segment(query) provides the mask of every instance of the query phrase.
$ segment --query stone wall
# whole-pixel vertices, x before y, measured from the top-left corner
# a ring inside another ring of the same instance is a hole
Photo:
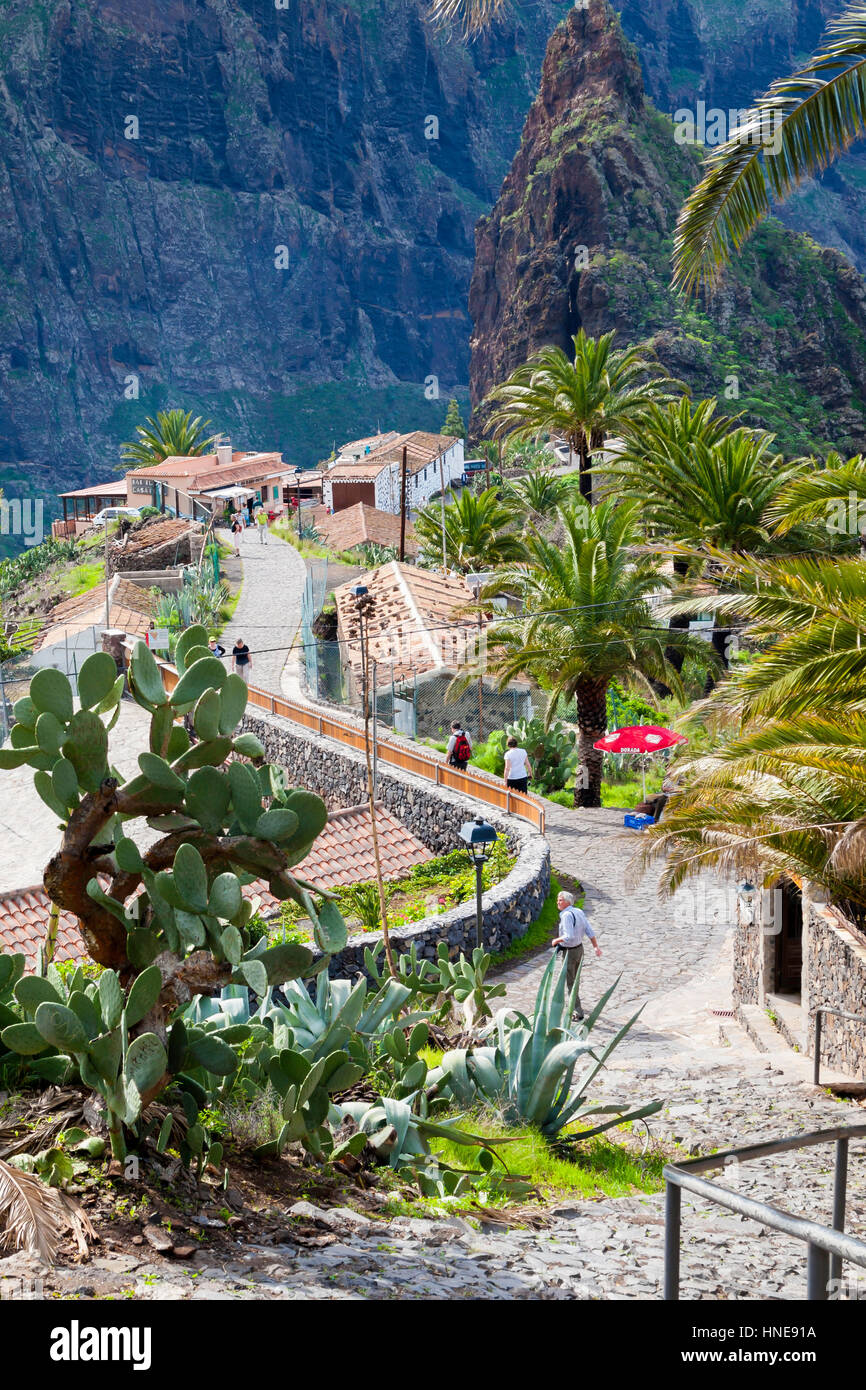
[[[504,818],[468,798],[396,769],[379,767],[378,799],[437,856],[460,846],[460,824],[482,812],[505,839],[518,860],[507,878],[483,894],[484,942],[489,949],[499,952],[524,933],[540,913],[550,887],[550,856],[548,842],[532,826],[513,817]],[[260,737],[269,760],[287,767],[293,782],[321,795],[331,809],[363,802],[367,797],[365,755],[331,742],[276,716],[256,714],[246,714],[242,727]],[[439,941],[447,941],[451,958],[473,949],[476,943],[475,901],[391,932],[396,950],[408,951],[414,943],[420,955],[434,960]],[[370,934],[352,937],[343,952],[331,959],[330,974],[351,977],[363,968],[363,950],[371,944]]]
[[[804,902],[804,946],[808,995],[808,1052],[814,1056],[814,1010],[823,1005],[866,1016],[866,947],[834,909]],[[866,1024],[825,1016],[822,1022],[823,1034],[821,1052],[822,1070],[838,1070],[853,1079],[866,1079]]]
[[[736,905],[736,923],[733,942],[733,997],[736,1002],[752,1004],[764,1004],[764,995],[762,973],[762,949],[763,935],[759,912],[742,897],[738,897]]]

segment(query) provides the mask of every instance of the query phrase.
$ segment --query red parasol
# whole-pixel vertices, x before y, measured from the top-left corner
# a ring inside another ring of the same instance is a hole
[[[644,753],[657,752],[688,740],[684,736],[664,727],[649,725],[623,727],[595,741],[594,747],[603,751],[613,753],[636,752]]]
[[[657,752],[688,741],[685,736],[663,727],[650,725],[623,727],[595,741],[594,747],[604,752],[615,753],[635,752],[642,753]],[[642,764],[643,795],[645,800],[645,772]]]

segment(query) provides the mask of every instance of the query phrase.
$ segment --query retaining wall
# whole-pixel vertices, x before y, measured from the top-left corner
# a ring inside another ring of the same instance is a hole
[[[866,948],[831,909],[805,902],[804,948],[806,953],[804,974],[808,980],[809,1035],[808,1052],[814,1056],[814,1009],[824,1005],[859,1015],[866,1015]],[[852,1078],[866,1080],[866,1024],[825,1016],[822,1021],[822,1069],[839,1071]]]
[[[437,856],[460,846],[459,830],[462,823],[481,813],[505,839],[518,860],[508,877],[483,894],[484,946],[499,952],[524,933],[539,914],[550,888],[550,854],[547,840],[528,823],[513,817],[504,818],[477,802],[399,770],[379,767],[377,798]],[[320,794],[331,810],[367,801],[366,761],[363,753],[337,745],[277,716],[247,713],[241,726],[259,736],[269,761],[285,766],[294,784]],[[440,940],[447,942],[452,959],[462,952],[470,954],[476,943],[476,916],[474,900],[443,913],[394,930],[391,934],[395,949],[402,953],[415,945],[419,955],[434,960]],[[363,969],[363,952],[371,943],[371,934],[352,936],[344,950],[332,958],[329,969],[332,976],[353,976]]]

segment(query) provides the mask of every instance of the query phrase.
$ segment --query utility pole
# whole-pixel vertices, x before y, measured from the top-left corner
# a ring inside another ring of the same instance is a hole
[[[445,496],[444,473],[442,455],[440,451],[439,460],[440,482],[441,519],[442,531],[442,554],[443,572],[447,572],[446,522],[445,507]]]
[[[361,647],[364,735],[368,798],[375,869],[379,895],[380,914],[386,958],[390,975],[396,979],[397,972],[391,943],[387,912],[387,900],[381,863],[376,815],[374,756],[371,749],[370,716],[371,712],[369,668],[370,654],[370,637],[368,623],[376,602],[365,585],[357,584],[350,591],[355,600]],[[373,741],[377,735],[374,728]]]
[[[401,516],[399,558],[402,563],[405,559],[406,500],[407,484],[407,445],[402,447],[400,518]]]
[[[104,528],[104,557],[105,579],[105,625],[106,629],[110,629],[110,609],[109,588],[110,584],[109,577],[109,523],[106,517]]]

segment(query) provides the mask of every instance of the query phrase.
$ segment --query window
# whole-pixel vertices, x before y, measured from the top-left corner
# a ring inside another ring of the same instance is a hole
[[[274,502],[279,500],[279,488],[275,485],[272,490]]]

